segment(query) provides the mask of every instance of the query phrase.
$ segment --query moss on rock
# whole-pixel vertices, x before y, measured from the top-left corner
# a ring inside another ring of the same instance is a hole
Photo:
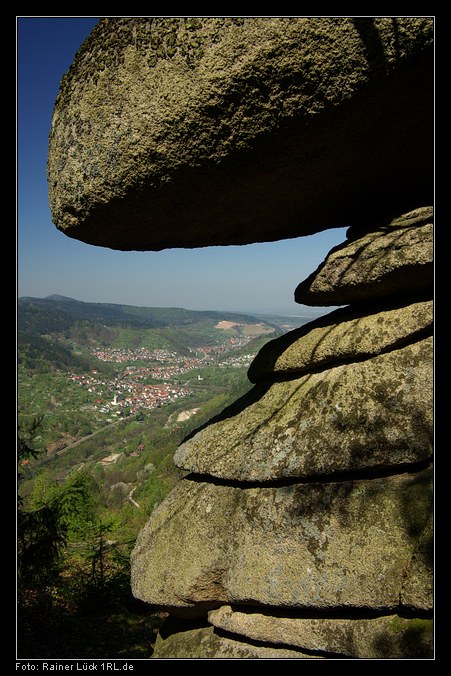
[[[284,646],[279,647],[261,644],[250,641],[242,637],[217,631],[213,626],[209,625],[191,627],[187,625],[179,630],[163,635],[158,635],[152,657],[154,659],[303,659],[312,657],[297,649]]]
[[[392,349],[412,340],[428,331],[432,334],[433,322],[433,301],[414,302],[396,307],[385,306],[374,309],[366,307],[360,310],[345,308],[337,310],[267,343],[260,351],[249,368],[248,377],[253,382],[290,374],[301,373],[318,368],[370,357]]]
[[[322,372],[305,375],[289,381],[258,385],[245,397],[214,419],[180,446],[175,455],[175,463],[183,469],[226,479],[245,481],[265,481],[290,477],[305,477],[391,467],[401,464],[423,461],[432,456],[432,398],[433,394],[432,371],[432,337],[413,344],[364,361],[334,367]]]
[[[388,615],[371,618],[284,617],[284,609],[244,609],[237,607],[224,606],[216,610],[210,611],[208,615],[209,621],[217,628],[255,640],[298,647],[304,649],[356,658],[374,659],[387,657],[392,658],[408,659],[433,657],[433,623],[431,619],[404,618],[397,615]]]
[[[207,610],[231,603],[307,609],[371,609],[396,611],[400,606],[400,594],[414,553],[432,508],[431,470],[369,480],[298,484],[275,487],[236,487],[187,478],[182,480],[152,516],[138,538],[132,557],[132,586],[135,596],[154,605],[167,607],[173,614],[205,614]],[[426,570],[421,570],[423,585]],[[433,575],[430,567],[426,575]]]

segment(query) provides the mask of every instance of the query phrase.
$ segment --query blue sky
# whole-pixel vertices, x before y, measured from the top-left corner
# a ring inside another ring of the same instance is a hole
[[[331,248],[345,239],[345,229],[333,229],[305,238],[245,246],[211,247],[191,250],[175,249],[158,252],[121,252],[85,244],[67,237],[58,231],[52,223],[48,202],[46,174],[47,145],[53,107],[61,78],[71,65],[76,52],[97,22],[96,17],[17,17],[17,140],[18,148],[17,199],[18,295],[42,297],[55,293],[86,301],[120,303],[133,305],[183,307],[190,309],[233,310],[302,315],[306,308],[294,303],[293,296],[295,287],[316,268]]]

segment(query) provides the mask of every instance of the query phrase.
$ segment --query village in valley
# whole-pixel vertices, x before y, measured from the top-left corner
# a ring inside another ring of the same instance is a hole
[[[191,311],[175,308],[144,308],[86,303],[58,296],[45,299],[21,299],[19,352],[20,422],[24,429],[33,431],[34,420],[39,421],[40,429],[35,439],[36,446],[45,451],[44,461],[73,450],[80,463],[92,455],[102,457],[124,451],[135,452],[142,438],[135,444],[133,437],[155,422],[155,428],[162,437],[165,429],[174,430],[200,412],[207,418],[225,407],[252,386],[245,374],[260,348],[280,330],[277,322],[259,321],[257,317],[243,316],[243,320],[230,314]],[[127,427],[127,443],[122,436],[118,447],[115,431]]]
[[[92,394],[91,408],[114,418],[125,413],[133,414],[143,410],[158,408],[165,404],[175,402],[193,393],[193,387],[202,385],[204,379],[197,370],[210,366],[238,368],[248,367],[255,355],[239,353],[235,355],[230,353],[247,345],[256,335],[240,335],[232,337],[227,337],[222,344],[201,346],[190,350],[190,354],[186,356],[164,349],[134,348],[91,348],[91,354],[101,361],[122,365],[113,376],[107,377],[96,370],[83,374],[69,373],[68,378]]]

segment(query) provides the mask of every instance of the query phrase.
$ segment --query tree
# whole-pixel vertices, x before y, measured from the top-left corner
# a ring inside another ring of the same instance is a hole
[[[66,545],[71,520],[84,510],[86,504],[89,500],[92,488],[92,479],[82,472],[76,472],[61,486],[51,491],[49,496],[39,500],[34,508],[26,510],[19,504],[17,525],[18,545],[18,566],[19,588],[40,585],[47,585],[54,581],[58,574],[61,555]]]
[[[18,432],[17,449],[18,477],[18,490],[17,492],[19,509],[22,504],[22,501],[19,492],[19,488],[20,484],[23,479],[23,468],[29,463],[30,459],[34,459],[38,456],[40,451],[35,450],[31,445],[32,441],[36,436],[42,424],[43,416],[33,419],[27,429],[19,428]]]
[[[27,428],[19,428],[17,448],[18,470],[17,548],[19,591],[30,586],[46,585],[53,581],[58,573],[58,566],[62,552],[66,544],[70,524],[82,511],[86,512],[86,506],[92,494],[93,480],[82,472],[73,473],[61,486],[50,485],[49,491],[42,491],[41,495],[35,497],[34,503],[30,508],[25,509],[19,492],[20,484],[23,479],[23,469],[30,460],[37,458],[40,452],[33,448],[32,443],[42,425],[42,417],[33,420]]]

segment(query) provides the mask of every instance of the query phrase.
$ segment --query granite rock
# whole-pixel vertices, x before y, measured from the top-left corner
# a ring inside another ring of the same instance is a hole
[[[251,603],[288,609],[301,609],[313,611],[337,609],[366,609],[398,612],[402,608],[401,589],[416,586],[410,579],[418,574],[418,568],[411,564],[421,542],[432,508],[431,469],[371,479],[315,483],[297,483],[272,487],[247,487],[208,482],[193,478],[183,479],[155,511],[137,539],[132,555],[132,591],[137,598],[181,616],[199,616],[222,605]],[[420,570],[423,584],[426,573],[431,579],[433,569]],[[429,598],[427,611],[431,608],[433,598]]]
[[[229,480],[252,481],[266,481],[290,478],[305,478],[344,472],[386,468],[427,460],[432,454],[433,343],[430,337],[418,342],[366,360],[337,366],[324,371],[311,373],[286,381],[260,384],[181,444],[175,453],[175,462],[181,469]]]
[[[207,625],[190,628],[189,625],[181,630],[157,636],[152,659],[309,659],[313,657],[304,653],[299,649],[282,646],[278,647],[250,641],[241,637],[215,630],[213,626]]]
[[[228,605],[208,613],[209,621],[217,628],[240,635],[249,639],[283,645],[297,646],[304,649],[356,658],[374,659],[386,657],[404,659],[433,657],[433,619],[404,618],[397,615],[386,615],[370,618],[284,617],[282,612],[276,614],[276,609],[233,609]]]
[[[434,172],[434,18],[246,17],[115,17],[101,19],[79,51],[62,81],[53,114],[48,155],[49,198],[53,221],[65,234],[89,243],[117,249],[158,250],[171,247],[193,247],[268,241],[309,234],[328,228],[362,223],[366,214],[369,221],[432,201]]]
[[[393,349],[433,331],[433,300],[427,300],[394,307],[386,305],[375,308],[367,305],[364,309],[342,308],[326,315],[265,344],[253,361],[248,372],[249,379],[253,382],[290,375],[367,358]]]
[[[418,293],[432,293],[434,277],[433,254],[433,226],[431,217],[430,223],[418,226],[402,227],[387,227],[366,233],[362,237],[348,241],[331,250],[326,259],[307,279],[299,284],[295,291],[295,301],[306,305],[321,306],[329,306],[373,302],[380,299]]]

